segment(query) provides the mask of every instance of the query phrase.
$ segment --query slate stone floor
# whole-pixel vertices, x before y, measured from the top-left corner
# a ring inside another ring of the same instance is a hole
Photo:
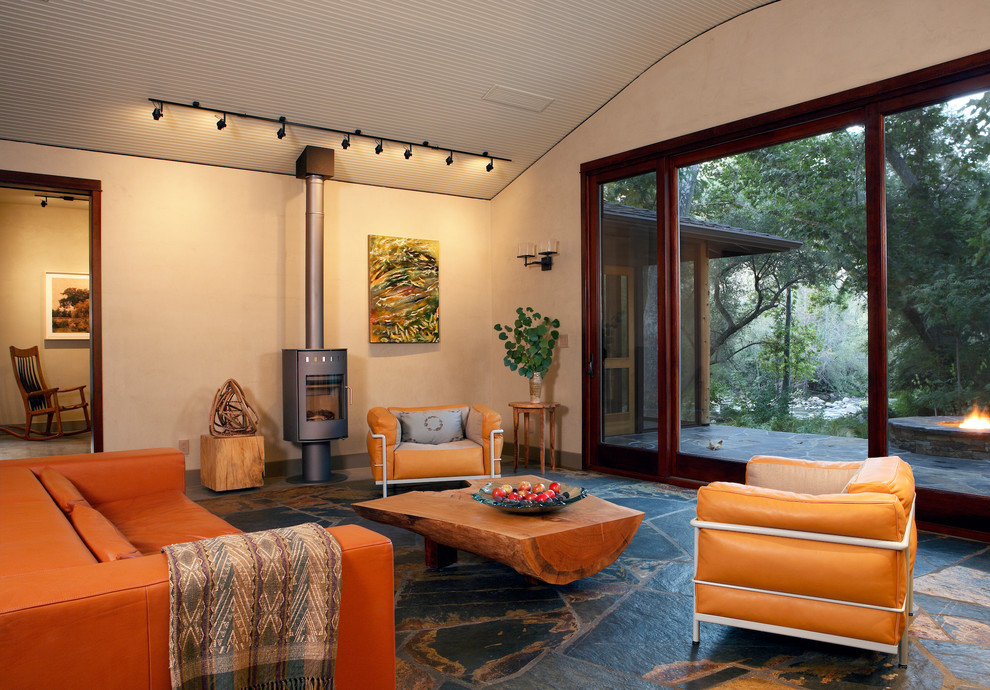
[[[348,505],[381,495],[368,478],[321,485],[285,486],[221,494],[201,500],[201,504],[243,530],[256,530],[314,521],[324,525],[359,523],[388,536],[394,545],[397,687],[421,690],[495,687],[506,690],[584,688],[620,689],[675,688],[698,690],[710,688],[755,689],[776,687],[837,689],[872,688],[936,689],[990,688],[990,544],[921,533],[916,568],[916,613],[911,629],[909,668],[900,670],[893,656],[703,623],[701,645],[691,645],[693,516],[696,502],[693,491],[592,473],[561,471],[546,476],[582,486],[601,498],[647,513],[633,541],[617,562],[596,575],[564,586],[532,584],[509,568],[460,551],[458,563],[439,571],[425,568],[421,536],[359,518]],[[412,487],[404,490],[452,488],[449,484]]]

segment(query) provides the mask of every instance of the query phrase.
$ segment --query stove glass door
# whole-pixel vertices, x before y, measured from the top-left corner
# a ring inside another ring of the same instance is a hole
[[[328,421],[342,418],[342,410],[345,410],[344,403],[344,376],[340,374],[306,374],[305,382],[306,422],[312,422]]]

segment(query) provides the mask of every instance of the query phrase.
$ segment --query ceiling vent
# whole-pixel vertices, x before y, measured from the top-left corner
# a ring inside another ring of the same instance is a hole
[[[495,85],[481,98],[483,100],[534,112],[543,112],[555,99],[499,85]]]

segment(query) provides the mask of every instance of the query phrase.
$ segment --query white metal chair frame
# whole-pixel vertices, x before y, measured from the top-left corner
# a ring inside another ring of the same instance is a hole
[[[496,434],[504,434],[504,429],[493,429],[489,435],[489,459],[491,471],[490,475],[483,474],[473,475],[414,478],[410,479],[388,480],[388,458],[386,450],[387,439],[384,434],[371,433],[371,437],[380,440],[382,449],[382,462],[373,466],[382,468],[382,480],[376,481],[376,485],[381,485],[383,490],[383,497],[387,497],[388,484],[401,484],[424,483],[444,481],[469,480],[473,479],[486,478],[496,479],[502,475],[495,473],[495,452],[494,439]]]
[[[867,608],[896,613],[907,612],[909,617],[899,643],[892,645],[860,639],[701,613],[697,612],[697,600],[695,596],[693,614],[693,643],[700,643],[700,621],[798,637],[898,655],[900,667],[907,667],[907,647],[910,618],[913,614],[913,593],[914,579],[911,558],[910,542],[915,512],[915,505],[913,500],[904,537],[898,542],[792,530],[703,521],[696,518],[690,521],[695,528],[694,561],[694,583],[704,585]],[[780,537],[902,551],[904,555],[907,575],[907,588],[904,602],[900,608],[892,608],[847,601],[822,598],[804,595],[697,580],[699,535],[701,529],[710,529]]]

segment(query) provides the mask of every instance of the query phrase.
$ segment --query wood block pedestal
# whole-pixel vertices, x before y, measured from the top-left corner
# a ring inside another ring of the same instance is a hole
[[[262,486],[264,482],[264,452],[263,435],[246,436],[216,437],[204,434],[201,438],[201,481],[204,486],[215,491],[223,491]]]

